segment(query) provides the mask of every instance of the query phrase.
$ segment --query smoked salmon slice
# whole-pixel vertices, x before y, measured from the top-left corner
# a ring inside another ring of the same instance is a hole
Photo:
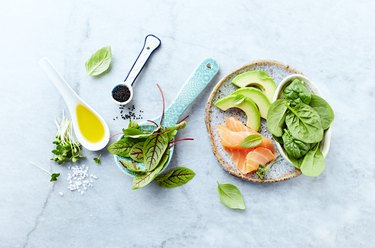
[[[255,133],[258,133],[253,130],[241,131],[233,131],[226,126],[224,125],[219,125],[217,127],[221,140],[222,145],[226,148],[230,148],[243,149],[245,148],[241,147],[241,142],[248,136]],[[258,146],[263,147],[264,147],[272,151],[273,152],[275,152],[275,148],[271,140],[267,138],[263,137],[262,143]]]
[[[241,142],[248,136],[252,134],[259,134],[255,131],[245,125],[239,120],[235,117],[230,117],[225,119],[225,125],[221,125],[217,126],[223,147],[227,151],[236,167],[244,174],[246,174],[257,170],[260,165],[265,165],[275,159],[276,155],[275,148],[271,140],[265,137],[264,136],[262,142],[259,146],[252,148],[244,148],[240,146]]]
[[[259,147],[249,152],[246,156],[246,167],[250,168],[254,168],[254,170],[257,170],[259,166],[260,165],[264,166],[275,159],[276,159],[276,155],[273,152],[266,148],[262,147]]]

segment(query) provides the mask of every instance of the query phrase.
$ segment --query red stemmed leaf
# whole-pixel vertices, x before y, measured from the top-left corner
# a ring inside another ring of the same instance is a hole
[[[158,133],[157,135],[151,136],[144,142],[143,151],[144,160],[143,162],[145,166],[147,171],[151,171],[155,169],[158,165],[162,157],[168,146],[169,142],[169,137],[167,133]]]
[[[131,158],[135,161],[139,162],[143,162],[144,159],[143,154],[143,150],[144,142],[138,142],[132,147],[129,154],[130,158]]]

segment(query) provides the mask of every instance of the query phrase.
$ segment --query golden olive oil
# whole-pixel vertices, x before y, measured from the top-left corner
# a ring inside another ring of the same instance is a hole
[[[81,104],[77,104],[76,109],[77,120],[80,131],[84,138],[88,141],[94,143],[101,141],[104,137],[105,131],[103,124],[100,120],[93,112],[83,105]]]

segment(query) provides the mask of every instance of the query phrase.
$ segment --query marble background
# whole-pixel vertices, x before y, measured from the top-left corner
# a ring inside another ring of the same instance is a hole
[[[1,49],[0,70],[0,247],[262,247],[374,247],[375,203],[374,133],[375,79],[375,1],[300,1],[296,0],[206,1],[130,1],[118,0],[98,1],[76,0],[16,0],[2,1],[0,9],[0,45]],[[213,82],[191,107],[188,127],[180,136],[193,136],[196,141],[182,143],[176,149],[173,164],[191,167],[197,174],[194,180],[185,186],[171,190],[159,188],[155,183],[139,191],[130,191],[131,179],[114,167],[113,158],[103,150],[101,166],[95,166],[91,160],[95,153],[85,152],[89,159],[84,162],[99,179],[85,195],[68,192],[66,178],[69,169],[51,163],[52,140],[55,134],[54,120],[60,116],[65,107],[64,102],[37,64],[39,57],[48,56],[76,91],[107,120],[112,132],[120,131],[128,122],[112,119],[120,113],[108,96],[111,86],[124,78],[141,48],[144,37],[151,32],[161,38],[162,45],[138,79],[134,102],[137,108],[144,110],[144,118],[151,118],[159,113],[160,99],[154,83],[160,83],[165,91],[167,102],[171,102],[185,80],[197,64],[206,57],[214,57],[219,63],[222,69],[214,81],[253,59],[275,59],[289,64],[302,71],[314,81],[336,112],[330,153],[327,159],[327,170],[318,178],[299,177],[286,182],[267,185],[257,185],[234,178],[221,169],[212,153],[204,123],[204,106]],[[84,62],[95,50],[104,45],[111,45],[113,49],[113,67],[109,73],[98,79],[85,76]],[[216,191],[216,181],[232,183],[240,188],[245,198],[247,210],[242,212],[228,209],[219,203]],[[62,174],[59,182],[52,184],[46,174],[30,165],[30,161]]]

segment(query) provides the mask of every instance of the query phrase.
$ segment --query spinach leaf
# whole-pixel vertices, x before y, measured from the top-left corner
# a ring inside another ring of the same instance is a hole
[[[261,135],[259,134],[252,134],[248,136],[241,142],[240,146],[243,148],[252,148],[257,146],[261,144],[263,139]]]
[[[144,142],[138,142],[132,147],[129,153],[130,158],[137,162],[143,162],[144,159],[143,154],[143,150]]]
[[[243,210],[245,209],[245,205],[243,197],[240,191],[235,185],[231,184],[222,184],[218,183],[218,189],[217,187],[219,197],[221,202],[226,206],[233,209],[239,209]]]
[[[135,143],[132,141],[126,138],[123,138],[112,144],[107,148],[110,153],[120,156],[124,157],[128,157],[131,149],[134,145]]]
[[[275,136],[277,137],[281,137],[283,133],[283,126],[285,122],[285,118],[287,109],[286,103],[287,105],[287,101],[283,99],[279,99],[272,103],[268,111],[267,118],[267,127],[270,132]]]
[[[109,68],[111,64],[112,55],[111,48],[112,47],[108,46],[100,49],[94,53],[86,63],[85,65],[87,74],[93,76],[98,76],[107,71]]]
[[[283,142],[283,146],[287,154],[291,157],[298,159],[304,156],[310,149],[310,144],[306,143],[294,138],[287,129],[286,131],[285,129],[283,136],[282,135]]]
[[[300,167],[300,169],[303,175],[315,177],[316,176],[318,176],[324,171],[325,167],[325,161],[323,155],[320,150],[319,147],[319,142],[313,149],[306,154],[304,158]]]
[[[292,157],[287,154],[288,159],[290,160],[294,167],[298,168],[299,170],[301,165],[301,164],[304,158],[302,157],[298,159]]]
[[[320,117],[316,111],[311,107],[303,103],[301,103],[293,108],[287,104],[287,106],[290,111],[287,112],[285,121],[290,133],[293,137],[306,143],[313,143],[320,142],[323,138],[323,129],[321,124]]]
[[[194,171],[184,167],[175,167],[177,168],[173,169],[162,175],[157,176],[155,179],[156,183],[160,186],[166,188],[174,188],[185,184],[191,180],[195,175]]]
[[[334,113],[332,109],[328,103],[322,98],[316,95],[312,95],[310,105],[319,115],[321,119],[322,127],[324,130],[329,128],[329,127],[334,119]]]
[[[311,100],[311,94],[309,90],[303,85],[303,81],[300,81],[299,79],[295,79],[284,89],[283,93],[284,99],[288,100],[291,104],[292,106],[296,106],[298,104],[302,102],[306,104],[309,104]]]
[[[168,146],[169,142],[169,135],[166,133],[156,133],[158,134],[149,137],[144,143],[143,151],[144,161],[143,161],[148,171],[151,171],[155,169],[159,163],[162,157]]]

